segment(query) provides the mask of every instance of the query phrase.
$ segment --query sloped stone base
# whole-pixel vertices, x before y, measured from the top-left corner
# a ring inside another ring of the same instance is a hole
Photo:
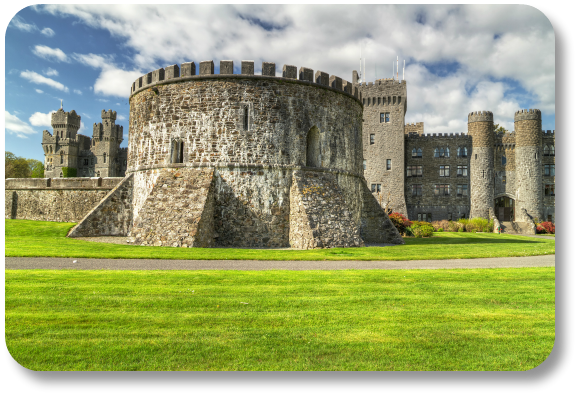
[[[132,220],[132,204],[133,182],[134,178],[132,174],[127,176],[114,188],[74,227],[68,232],[68,237],[107,236],[125,236],[128,234]]]
[[[161,170],[152,189],[134,221],[133,227],[130,233],[130,240],[132,244],[143,245],[183,247],[212,247],[214,243],[214,185],[213,176],[214,172],[213,168],[187,169],[165,169]]]
[[[336,178],[334,174],[311,171],[296,171],[293,175],[293,180],[290,192],[290,221],[289,240],[291,247],[302,249],[341,247],[359,247],[364,245],[359,233],[359,227],[353,220]]]
[[[361,223],[361,237],[365,243],[405,244],[401,236],[375,197],[365,185],[362,189],[362,197],[363,203]]]

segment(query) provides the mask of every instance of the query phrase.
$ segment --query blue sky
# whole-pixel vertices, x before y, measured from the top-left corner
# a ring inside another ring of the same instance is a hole
[[[50,130],[50,112],[58,109],[63,99],[65,111],[76,110],[82,117],[81,133],[91,136],[93,122],[100,122],[100,110],[111,109],[118,112],[117,123],[124,126],[125,140],[120,146],[128,145],[128,95],[131,83],[139,76],[160,67],[190,61],[214,60],[217,72],[220,59],[234,59],[237,73],[242,59],[255,60],[257,74],[262,61],[275,61],[279,76],[285,63],[338,75],[350,82],[352,70],[359,69],[360,48],[366,60],[366,81],[392,77],[392,63],[398,55],[401,63],[406,62],[405,76],[408,84],[408,107],[406,122],[425,122],[425,133],[458,133],[467,131],[467,114],[472,111],[491,110],[496,122],[513,131],[514,111],[524,108],[540,108],[543,115],[543,130],[555,129],[555,55],[554,31],[548,19],[537,9],[527,6],[358,6],[340,5],[318,6],[215,6],[181,5],[177,6],[49,5],[24,8],[13,17],[6,29],[5,52],[5,104],[6,150],[21,156],[43,160],[41,145],[42,129]]]

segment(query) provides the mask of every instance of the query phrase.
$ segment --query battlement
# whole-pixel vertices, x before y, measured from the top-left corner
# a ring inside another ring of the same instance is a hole
[[[493,122],[493,113],[490,111],[476,111],[468,114],[468,123],[481,122]]]
[[[105,119],[109,120],[114,121],[116,120],[117,112],[115,111],[110,110],[106,111],[103,109],[101,112],[101,117],[104,121]]]
[[[441,138],[455,138],[466,139],[470,137],[467,133],[438,133],[424,134],[420,134],[416,132],[408,132],[410,133],[406,133],[406,137],[413,139],[422,139]]]
[[[524,109],[522,110],[516,111],[515,116],[515,122],[523,120],[541,120],[541,111],[538,109],[530,109],[528,110]]]
[[[555,130],[548,130],[544,131],[543,129],[542,134],[543,132],[543,137],[555,137]]]
[[[81,117],[73,110],[69,112],[65,112],[61,107],[58,111],[52,113],[51,118],[51,125],[53,128],[66,127],[64,126],[72,127],[78,129],[80,128]]]
[[[384,85],[405,85],[407,81],[403,80],[399,80],[399,81],[392,78],[391,79],[387,78],[383,79],[378,79],[374,82],[364,82],[360,84],[363,87],[377,86]]]
[[[419,122],[417,123],[407,123],[405,126],[405,134],[416,133],[419,135],[423,135],[424,133],[424,122]]]
[[[197,68],[195,62],[188,62],[181,64],[181,68],[176,64],[150,72],[138,78],[132,85],[130,91],[131,96],[141,90],[150,88],[158,84],[196,78],[253,78],[258,76],[254,74],[254,62],[250,60],[243,60],[241,63],[241,74],[234,74],[234,61],[230,60],[224,60],[220,62],[220,74],[214,74],[214,62],[210,60],[200,62],[199,67],[199,73],[197,76]],[[322,71],[315,73],[313,69],[302,67],[298,69],[293,65],[284,65],[283,70],[282,77],[277,77],[275,73],[276,68],[276,64],[272,62],[262,62],[262,72],[260,77],[273,78],[281,80],[297,80],[307,84],[322,86],[326,89],[332,89],[352,96],[359,100],[361,95],[357,86],[338,77],[332,76],[333,82],[328,78],[329,74]]]

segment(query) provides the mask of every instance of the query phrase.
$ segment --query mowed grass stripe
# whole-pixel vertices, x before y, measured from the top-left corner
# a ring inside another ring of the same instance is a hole
[[[405,245],[389,247],[341,248],[308,250],[239,249],[229,248],[185,248],[136,246],[89,242],[65,237],[68,231],[75,224],[21,220],[5,220],[6,231],[5,244],[5,255],[11,257],[69,257],[78,258],[147,259],[226,260],[361,260],[385,260],[462,259],[500,257],[534,256],[555,254],[555,240],[551,239],[488,233],[435,233],[433,238],[405,238]]]
[[[554,342],[554,268],[525,268],[517,269],[288,271],[96,271],[6,270],[6,342],[13,357],[26,368],[37,370],[528,370],[547,359]]]

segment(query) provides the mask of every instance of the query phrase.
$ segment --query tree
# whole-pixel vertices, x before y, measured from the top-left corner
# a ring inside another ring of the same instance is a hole
[[[508,132],[508,130],[498,124],[494,124],[494,132],[497,133],[504,133]]]
[[[16,156],[8,150],[5,154],[5,178],[44,178],[44,166],[42,162],[34,159],[28,159]]]
[[[27,159],[30,170],[30,177],[33,178],[44,178],[44,164],[41,162],[37,160],[33,159]]]

